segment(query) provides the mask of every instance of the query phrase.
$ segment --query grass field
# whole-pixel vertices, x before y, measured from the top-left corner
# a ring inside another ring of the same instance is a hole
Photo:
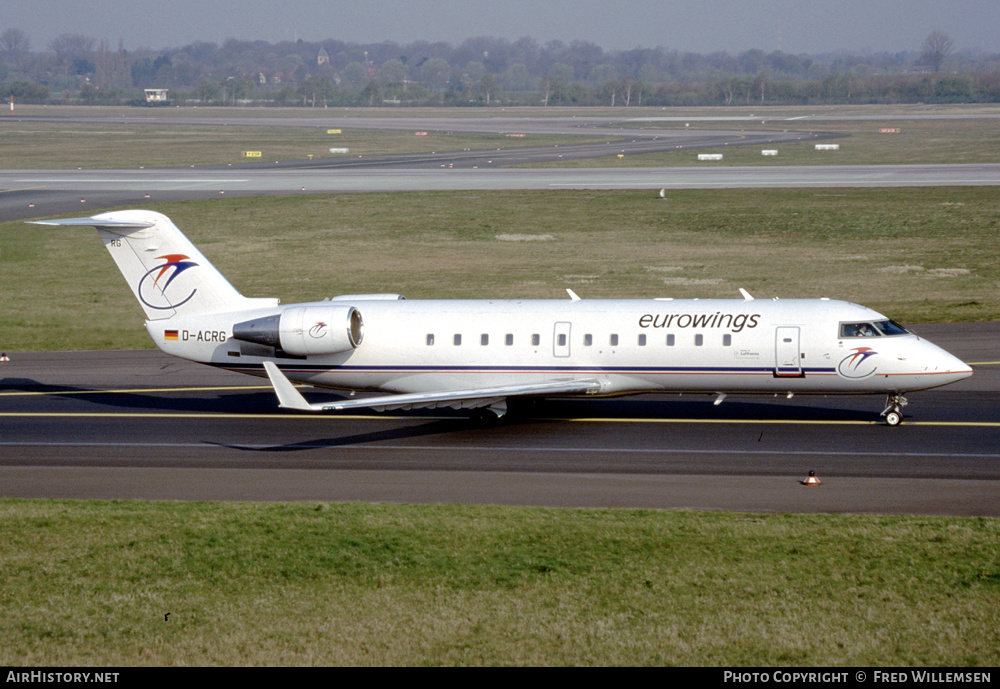
[[[1000,161],[1000,130],[995,119],[976,119],[1000,114],[999,106],[868,106],[755,108],[751,107],[674,109],[656,108],[461,108],[443,109],[421,108],[158,108],[19,106],[16,112],[22,116],[131,118],[129,122],[82,123],[78,121],[52,122],[0,118],[0,159],[7,168],[144,167],[243,163],[242,151],[261,151],[261,160],[290,160],[331,157],[329,148],[348,148],[351,155],[543,146],[605,140],[579,136],[532,136],[512,139],[498,133],[471,134],[428,132],[428,136],[414,137],[414,131],[364,130],[341,125],[353,118],[407,117],[488,118],[497,121],[499,130],[518,117],[577,117],[622,120],[622,137],[628,137],[632,129],[717,129],[821,131],[847,135],[837,151],[816,151],[813,142],[775,146],[778,156],[762,157],[760,147],[730,146],[706,151],[725,153],[722,163],[698,163],[696,150],[559,162],[542,166],[567,167],[631,166],[983,163]],[[315,127],[228,126],[140,124],[133,120],[147,117],[168,118],[181,123],[187,118],[223,118],[235,122],[255,117],[316,119]],[[328,134],[323,119],[338,118],[339,134]],[[683,116],[692,118],[691,122],[657,120]],[[698,118],[750,118],[754,120],[706,120]],[[881,134],[880,129],[899,129],[897,134]]]
[[[802,165],[953,164],[992,163],[1000,162],[1000,128],[995,120],[976,120],[972,119],[942,120],[907,119],[904,115],[871,120],[834,121],[802,119],[790,122],[769,121],[745,125],[741,129],[749,133],[778,129],[790,131],[819,131],[840,134],[846,136],[818,143],[839,145],[838,150],[816,150],[815,141],[767,146],[730,146],[694,151],[681,151],[630,156],[620,161],[603,160],[605,166],[623,165],[634,166],[750,165],[759,166]],[[721,162],[698,162],[698,152],[723,153]],[[710,129],[720,126],[703,122],[691,124],[691,129]],[[777,155],[764,157],[761,153],[764,148],[777,151]],[[586,167],[586,161],[572,161],[575,166]],[[684,126],[676,123],[668,126],[677,129]]]
[[[663,201],[646,191],[430,193],[376,194],[230,199],[152,205],[169,215],[246,296],[279,296],[285,303],[315,300],[346,293],[397,292],[412,298],[564,298],[568,287],[583,297],[668,297],[737,298],[741,286],[758,297],[831,297],[863,303],[905,323],[1000,319],[1000,203],[993,188],[924,189],[756,190],[676,191]],[[92,229],[33,226],[18,222],[0,224],[0,349],[13,350],[130,348],[149,346],[140,309]]]
[[[1000,524],[998,520],[846,515],[739,515],[715,513],[407,505],[82,502],[0,500],[0,566],[5,580],[0,600],[0,665],[434,665],[995,666],[1000,660]]]
[[[108,123],[102,124],[37,122],[11,123],[0,120],[0,156],[4,167],[26,169],[57,168],[126,168],[190,166],[210,164],[221,165],[260,161],[326,159],[389,153],[418,153],[446,150],[513,148],[518,146],[584,143],[593,139],[564,136],[550,136],[519,139],[500,134],[461,134],[429,131],[425,136],[415,136],[413,131],[405,132],[340,128],[339,133],[329,134],[326,126],[308,128],[290,127],[171,125]],[[258,152],[261,156],[254,158],[244,157],[243,152]],[[348,153],[331,153],[330,148],[347,149]]]

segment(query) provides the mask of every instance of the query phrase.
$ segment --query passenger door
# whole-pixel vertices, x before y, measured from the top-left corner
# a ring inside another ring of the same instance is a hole
[[[796,326],[780,326],[775,329],[775,375],[779,377],[799,377],[803,375],[800,358],[800,329]]]

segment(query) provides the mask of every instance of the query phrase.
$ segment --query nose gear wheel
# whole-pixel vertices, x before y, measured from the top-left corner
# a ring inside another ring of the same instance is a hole
[[[902,394],[896,393],[888,395],[885,409],[880,414],[884,417],[888,426],[898,426],[903,420],[902,407],[906,406],[908,401]]]

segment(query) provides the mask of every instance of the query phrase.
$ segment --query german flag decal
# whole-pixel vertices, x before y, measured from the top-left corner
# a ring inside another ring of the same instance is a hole
[[[164,337],[165,341],[178,341],[178,330],[165,330]]]

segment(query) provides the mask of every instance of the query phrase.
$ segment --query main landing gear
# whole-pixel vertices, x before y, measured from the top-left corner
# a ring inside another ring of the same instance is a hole
[[[470,415],[470,420],[475,427],[482,428],[486,428],[494,426],[498,424],[501,417],[490,408],[480,408],[472,411]]]
[[[901,423],[903,418],[902,411],[902,407],[908,403],[906,398],[901,393],[893,393],[888,395],[885,409],[880,413],[885,419],[887,425],[892,426],[897,426]]]
[[[483,428],[493,426],[499,423],[500,419],[506,415],[507,411],[507,406],[506,399],[498,399],[488,406],[475,408],[471,412],[470,419],[475,426]]]

